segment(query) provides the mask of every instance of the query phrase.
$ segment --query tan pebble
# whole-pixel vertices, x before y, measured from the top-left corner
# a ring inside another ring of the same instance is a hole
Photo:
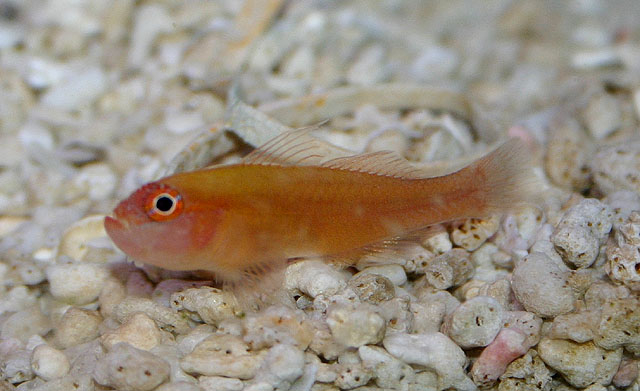
[[[609,384],[616,372],[622,359],[622,349],[610,350],[606,350],[597,346],[592,342],[587,342],[582,344],[578,344],[574,342],[562,340],[543,338],[538,345],[538,351],[543,361],[552,368],[556,370],[572,385],[576,387],[586,387],[596,382],[602,384]]]
[[[55,334],[55,345],[63,349],[91,341],[99,336],[99,326],[102,321],[102,316],[96,311],[90,311],[74,307],[70,307],[58,322],[54,330]]]
[[[104,227],[104,215],[92,215],[86,217],[75,223],[65,230],[56,251],[56,257],[66,256],[74,260],[79,261],[83,260],[84,256],[89,252],[89,246],[88,244],[91,240],[107,236]]]
[[[209,287],[200,287],[198,288],[192,288],[173,293],[170,298],[170,304],[172,308],[179,311],[182,310],[196,312],[205,323],[215,325],[225,319],[233,317],[235,313],[240,311],[234,305],[233,300],[220,289]]]
[[[371,308],[367,306],[361,305],[354,308],[350,306],[338,305],[330,309],[327,318],[327,323],[336,341],[350,347],[357,347],[368,344],[375,344],[380,342],[385,334],[385,320]]]
[[[460,227],[455,229],[451,234],[452,242],[461,247],[469,251],[473,251],[482,245],[485,241],[496,233],[499,227],[499,218],[495,216],[485,220],[475,219],[466,220],[464,224]]]
[[[210,376],[222,376],[233,377],[241,379],[250,379],[254,377],[262,361],[265,351],[261,351],[258,353],[250,352],[247,344],[240,338],[228,335],[214,335],[199,343],[194,350],[183,358],[180,364],[183,370],[189,373]]]
[[[134,314],[123,324],[117,329],[112,332],[105,334],[101,337],[101,341],[104,347],[108,350],[119,342],[126,342],[138,349],[145,350],[151,350],[160,343],[162,339],[162,335],[161,331],[153,320],[146,315],[141,313]]]
[[[174,331],[178,333],[187,333],[191,328],[189,321],[175,311],[157,304],[150,299],[142,298],[127,298],[116,306],[113,315],[118,321],[123,322],[131,315],[137,312],[141,312],[145,314],[155,321],[162,328],[168,331]]]

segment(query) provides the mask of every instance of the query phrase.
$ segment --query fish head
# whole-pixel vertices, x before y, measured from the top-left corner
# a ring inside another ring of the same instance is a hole
[[[123,252],[135,260],[171,270],[193,270],[202,268],[200,253],[214,235],[220,211],[215,208],[204,208],[188,195],[189,191],[158,181],[143,186],[134,192],[114,209],[112,216],[105,217],[104,225],[108,235]]]

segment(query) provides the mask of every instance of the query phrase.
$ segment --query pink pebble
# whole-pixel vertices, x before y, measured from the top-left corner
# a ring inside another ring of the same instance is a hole
[[[489,385],[498,379],[505,371],[507,367],[512,361],[526,353],[529,347],[526,343],[526,335],[519,330],[511,328],[504,328],[498,334],[492,343],[487,346],[473,365],[471,372],[472,378],[477,385]]]
[[[622,362],[619,367],[617,373],[613,376],[612,382],[616,387],[621,388],[627,388],[635,381],[638,376],[638,365],[636,361],[631,360],[627,360]]]

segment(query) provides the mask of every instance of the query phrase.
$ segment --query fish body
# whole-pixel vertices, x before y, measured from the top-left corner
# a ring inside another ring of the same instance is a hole
[[[402,160],[385,152],[336,159],[316,164],[301,164],[305,156],[312,156],[310,152],[291,154],[291,147],[283,149],[289,154],[278,152],[288,142],[302,136],[286,135],[262,149],[258,149],[242,163],[177,174],[143,186],[115,209],[114,216],[105,218],[106,230],[117,246],[134,259],[171,270],[206,270],[214,272],[222,281],[237,285],[282,268],[290,259],[315,257],[338,258],[387,240],[402,237],[434,224],[463,218],[482,217],[513,207],[522,195],[521,149],[514,143],[507,143],[489,155],[454,173],[437,177],[426,177]],[[294,151],[304,151],[305,142],[298,142]]]

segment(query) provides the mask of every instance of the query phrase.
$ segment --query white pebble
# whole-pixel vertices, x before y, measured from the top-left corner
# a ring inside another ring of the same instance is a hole
[[[114,346],[111,350],[104,358],[100,364],[101,370],[105,372],[107,376],[107,385],[119,389],[135,391],[146,391],[154,389],[168,379],[170,368],[169,364],[161,358],[146,351],[137,349],[126,343],[121,343]]]
[[[529,311],[543,317],[552,317],[572,311],[574,307],[574,298],[572,290],[567,282],[568,272],[560,266],[557,262],[552,260],[544,254],[533,252],[515,265],[512,278],[512,288],[518,301]]]
[[[585,268],[591,266],[599,253],[600,244],[604,242],[612,227],[613,221],[613,212],[607,204],[595,199],[585,199],[572,207],[565,213],[552,235],[551,240],[557,250],[566,262],[578,268]]]
[[[201,113],[197,111],[188,111],[172,109],[166,109],[164,117],[164,123],[167,130],[172,133],[178,135],[182,134],[202,128],[205,124]]]
[[[172,27],[173,20],[169,15],[164,7],[158,4],[140,6],[135,16],[134,28],[131,34],[131,41],[128,58],[129,65],[138,66],[142,66],[149,56],[149,53],[156,38],[159,34],[169,31]]]
[[[463,303],[451,314],[446,318],[442,331],[446,334],[461,347],[465,349],[476,347],[486,346],[495,338],[502,326],[503,310],[500,304],[493,298],[486,296],[477,296]]]
[[[603,139],[616,130],[622,125],[622,114],[618,100],[609,94],[603,93],[592,97],[582,114],[585,123],[592,136],[599,140]]]
[[[385,332],[385,320],[368,306],[360,305],[354,308],[349,306],[339,305],[330,308],[327,318],[327,323],[336,341],[350,347],[358,347],[368,344],[376,344],[380,342],[384,336]]]
[[[410,366],[394,357],[382,348],[377,346],[365,345],[358,348],[358,353],[362,361],[363,366],[372,373],[376,383],[380,388],[401,389],[404,384],[408,384],[414,379],[415,375],[414,371]]]
[[[11,315],[1,324],[0,339],[4,339],[15,338],[25,342],[34,335],[45,335],[51,328],[51,323],[46,315],[44,315],[38,306],[34,306],[21,310]]]
[[[129,297],[119,303],[114,310],[114,316],[117,321],[124,322],[132,313],[141,312],[145,314],[155,321],[159,326],[168,331],[174,331],[177,333],[187,333],[191,328],[188,320],[183,316],[175,311],[160,305],[149,299]]]
[[[89,67],[79,72],[70,72],[66,79],[55,85],[45,92],[41,99],[41,103],[47,106],[64,110],[76,110],[80,108],[91,104],[106,91],[108,80],[107,76],[102,68],[97,67]]]
[[[270,384],[275,388],[288,388],[298,378],[303,374],[305,361],[303,351],[293,345],[279,344],[270,348],[266,355],[261,368],[256,376],[260,381],[264,381]]]
[[[418,334],[430,333],[439,331],[445,315],[446,313],[446,305],[438,301],[424,301],[416,302],[412,301],[410,304],[410,309],[413,314],[414,319],[412,331]]]
[[[11,383],[21,383],[32,379],[34,375],[31,365],[31,356],[32,352],[24,349],[18,349],[0,357],[0,376],[7,381]]]
[[[83,166],[74,178],[74,185],[83,192],[87,194],[90,200],[95,201],[102,201],[107,199],[114,193],[118,180],[110,165],[103,163],[95,163]]]
[[[336,269],[320,261],[301,261],[291,265],[286,269],[285,278],[285,287],[294,295],[298,292],[304,293],[314,298],[320,295],[331,296],[343,290],[346,286],[346,278]]]
[[[463,351],[453,341],[443,334],[437,332],[425,334],[410,334],[396,333],[386,337],[383,342],[385,349],[390,353],[408,364],[416,364],[424,366],[435,371],[439,378],[440,387],[444,389],[451,387],[464,391],[476,390],[475,384],[465,375],[466,357]]]
[[[94,264],[83,263],[81,264],[75,264],[53,265],[47,268],[46,272],[50,287],[50,291],[53,296],[58,299],[71,304],[87,304],[97,299],[108,276],[108,272],[105,266]]]
[[[381,275],[389,279],[394,285],[398,286],[402,285],[407,282],[407,275],[402,266],[393,264],[387,265],[380,265],[372,266],[365,268],[351,278],[355,278],[360,275],[369,274],[376,274]]]
[[[255,375],[259,367],[262,362],[265,351],[260,351],[259,355],[250,351],[248,345],[241,339],[235,336],[220,334],[216,334],[211,336],[199,343],[193,351],[185,356],[181,362],[181,367],[188,373],[210,376],[224,376],[242,379],[252,379]]]
[[[70,367],[70,363],[64,353],[59,350],[43,344],[34,349],[31,361],[31,365],[33,370],[36,375],[45,380],[49,380],[59,378],[65,376],[69,371]]]
[[[186,381],[173,381],[169,383],[166,383],[155,389],[155,391],[212,391],[216,390],[225,391],[238,391],[242,390],[219,388],[206,388],[201,384],[197,385]]]

